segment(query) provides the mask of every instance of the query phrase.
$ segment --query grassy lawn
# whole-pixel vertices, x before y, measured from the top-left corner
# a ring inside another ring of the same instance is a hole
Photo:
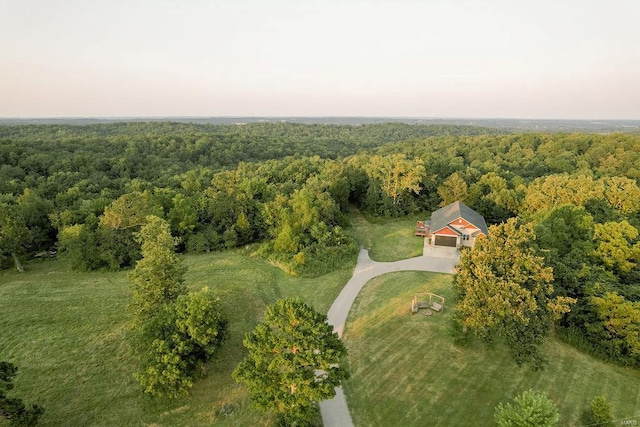
[[[130,300],[126,273],[73,273],[60,261],[33,262],[26,265],[28,272],[22,275],[9,271],[0,272],[0,360],[10,361],[20,367],[12,393],[30,403],[39,403],[46,408],[41,425],[58,426],[102,425],[107,426],[166,425],[179,426],[208,425],[270,425],[271,419],[250,408],[247,393],[231,379],[231,372],[245,355],[241,340],[255,325],[267,305],[282,297],[297,296],[325,313],[352,272],[352,268],[345,268],[319,278],[305,279],[291,277],[261,259],[249,256],[249,249],[183,258],[188,267],[187,282],[192,289],[198,289],[206,285],[218,292],[230,322],[231,335],[218,360],[209,364],[207,376],[197,382],[193,390],[185,397],[171,401],[150,398],[142,394],[132,375],[136,368],[136,357],[127,340],[129,316],[126,307]],[[225,404],[232,404],[235,409],[230,417],[216,416],[216,411]]]
[[[640,419],[640,371],[621,367],[592,358],[553,338],[548,342],[545,350],[550,360],[549,366],[542,372],[535,372],[528,367],[519,368],[500,349],[488,350],[474,343],[465,349],[454,346],[449,331],[450,312],[438,313],[426,318],[422,313],[411,316],[409,312],[410,301],[416,292],[432,291],[451,301],[451,275],[417,272],[404,272],[384,275],[373,280],[365,286],[351,310],[345,332],[352,377],[344,387],[355,426],[494,425],[493,416],[495,406],[530,388],[546,392],[559,406],[561,426],[579,425],[580,414],[594,397],[602,394],[611,402],[614,419]]]
[[[227,252],[185,257],[188,285],[195,290],[207,285],[218,292],[230,323],[231,334],[218,359],[209,364],[207,376],[198,381],[188,396],[170,401],[144,396],[131,374],[136,370],[136,356],[127,339],[129,316],[126,307],[130,300],[126,273],[73,273],[61,261],[28,262],[28,273],[0,272],[0,358],[19,365],[14,393],[29,403],[39,403],[45,407],[42,426],[194,426],[219,425],[224,426],[271,425],[274,420],[250,408],[246,390],[231,379],[231,372],[245,354],[241,339],[254,327],[267,305],[280,298],[297,296],[325,313],[352,273],[352,265],[316,279],[290,277],[262,259],[250,256],[251,248]],[[353,377],[344,386],[355,425],[493,425],[494,406],[529,388],[545,391],[560,406],[560,425],[578,425],[579,416],[594,396],[605,395],[612,405],[615,419],[640,419],[640,372],[596,360],[554,339],[545,347],[551,363],[543,373],[526,368],[518,368],[500,349],[488,350],[474,343],[465,349],[453,346],[449,330],[450,311],[429,316],[409,315],[410,302],[415,292],[432,291],[452,302],[451,275],[419,272],[404,272],[384,275],[367,284],[354,304],[344,332]],[[414,219],[377,224],[355,217],[353,233],[377,261],[391,261],[421,255],[422,239],[413,236]],[[217,413],[226,404],[235,408],[228,418]]]
[[[369,250],[369,255],[372,260],[382,262],[392,262],[422,255],[423,249],[424,238],[414,236],[416,220],[428,218],[428,213],[425,218],[411,217],[408,219],[392,220],[376,223],[371,223],[364,217],[356,212],[352,212],[351,217],[353,234],[360,246]]]

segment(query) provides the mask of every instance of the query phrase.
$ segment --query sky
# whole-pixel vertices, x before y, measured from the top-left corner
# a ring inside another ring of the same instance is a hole
[[[473,0],[0,0],[0,117],[255,116],[364,116],[387,117],[566,119],[640,119],[640,0],[547,0],[529,1]]]

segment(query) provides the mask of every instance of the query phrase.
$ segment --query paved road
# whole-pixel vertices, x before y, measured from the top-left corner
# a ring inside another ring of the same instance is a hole
[[[454,248],[432,247],[426,244],[426,239],[422,256],[395,262],[377,262],[370,260],[367,249],[361,249],[353,275],[342,290],[330,308],[328,314],[328,322],[341,337],[349,311],[358,294],[364,285],[370,280],[385,273],[403,271],[426,271],[448,273],[453,273],[453,269],[459,258],[458,251]],[[338,387],[334,398],[320,403],[322,419],[325,427],[349,427],[353,426],[342,387]]]

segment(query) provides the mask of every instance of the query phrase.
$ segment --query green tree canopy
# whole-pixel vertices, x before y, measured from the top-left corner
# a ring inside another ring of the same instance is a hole
[[[434,178],[426,176],[426,170],[423,162],[419,157],[408,158],[405,153],[395,153],[395,154],[356,156],[349,160],[349,164],[357,170],[363,171],[366,177],[363,188],[358,188],[363,184],[355,183],[352,196],[358,194],[356,202],[361,202],[364,209],[374,214],[386,216],[398,216],[416,210],[415,202],[422,189],[425,182],[431,182]],[[351,177],[360,180],[359,176],[350,171]]]
[[[556,292],[566,296],[577,297],[583,295],[591,263],[590,255],[593,251],[594,245],[593,241],[594,223],[592,216],[582,207],[571,205],[562,205],[548,210],[542,211],[538,214],[534,228],[536,236],[536,244],[544,252],[546,263],[553,268],[554,286]]]
[[[86,271],[96,269],[103,265],[105,253],[97,249],[97,237],[98,219],[91,213],[84,224],[76,224],[63,227],[58,234],[58,246],[60,258],[68,260],[74,270]]]
[[[483,338],[501,337],[506,342],[513,357],[518,364],[531,361],[536,368],[541,367],[544,360],[540,352],[540,347],[555,321],[564,313],[569,311],[569,304],[576,301],[571,298],[554,296],[552,269],[545,266],[543,257],[531,244],[535,237],[531,224],[519,226],[515,219],[510,219],[506,223],[490,227],[488,237],[477,240],[474,249],[463,252],[454,277],[454,290],[456,294],[456,316],[464,329],[469,329]]]
[[[459,172],[454,172],[439,186],[437,192],[442,200],[440,206],[444,207],[456,201],[466,202],[469,196],[469,191],[468,186],[461,173]]]
[[[572,204],[578,206],[584,206],[587,201],[604,199],[604,186],[601,180],[593,180],[593,177],[586,175],[574,176],[566,174],[559,175],[550,175],[536,179],[527,189],[523,203],[522,212],[532,214],[537,212],[542,209],[547,209],[566,204]]]
[[[421,189],[420,185],[425,173],[424,162],[420,159],[407,159],[406,154],[396,154],[388,156],[373,156],[368,159],[365,169],[370,177],[377,182],[384,194],[392,199],[394,204],[398,203],[403,195],[412,192],[418,194]]]
[[[48,216],[53,211],[54,203],[43,198],[33,190],[26,188],[23,192],[17,199],[20,215],[29,231],[29,238],[30,242],[29,249],[34,251],[48,249],[51,247],[50,241],[54,231]]]
[[[25,245],[29,242],[30,238],[29,232],[22,217],[19,213],[17,205],[4,203],[0,203],[0,258],[8,256],[12,256],[14,260],[16,268],[20,273],[24,271],[18,257],[24,250]]]
[[[140,192],[135,192],[124,194],[106,208],[103,215],[100,219],[101,226],[108,227],[114,229],[125,229],[139,227],[145,224],[147,217],[151,215],[156,216],[162,216],[162,209],[155,201],[152,194],[148,191]]]
[[[501,403],[496,407],[494,418],[499,427],[552,427],[558,424],[559,416],[557,405],[547,397],[544,393],[528,390],[517,396],[512,403],[505,404]]]
[[[142,330],[142,338],[146,348],[140,370],[134,375],[143,387],[145,392],[155,396],[174,398],[186,392],[192,387],[197,376],[205,370],[205,363],[214,356],[227,337],[227,321],[222,315],[219,304],[219,299],[206,287],[199,291],[179,296],[175,303],[163,304],[155,316],[144,324]]]
[[[147,216],[147,224],[143,226],[138,234],[138,238],[142,245],[142,259],[138,261],[134,270],[128,275],[133,283],[132,289],[133,301],[131,307],[138,322],[142,322],[154,316],[162,305],[174,301],[180,296],[187,292],[184,280],[185,267],[181,266],[174,252],[176,241],[171,235],[169,224],[164,220],[155,216]]]
[[[13,380],[17,373],[18,368],[11,363],[2,361],[0,364],[0,417],[8,420],[10,425],[15,426],[21,426],[28,427],[35,426],[43,412],[43,408],[38,405],[33,405],[29,408],[23,403],[22,399],[9,397],[5,393],[13,388]]]
[[[273,240],[264,244],[261,249],[262,253],[287,268],[290,273],[297,274],[303,273],[312,274],[323,273],[350,258],[355,253],[355,245],[353,241],[342,229],[338,224],[342,218],[339,207],[328,192],[318,192],[306,185],[302,189],[294,191],[290,199],[280,195],[272,202],[264,205],[263,214]]]
[[[629,214],[636,212],[640,209],[640,188],[636,180],[621,176],[605,177],[604,179],[605,191],[604,195],[611,206],[622,214]]]
[[[264,319],[243,341],[249,353],[237,367],[233,374],[234,378],[248,387],[253,403],[261,409],[272,412],[280,416],[289,424],[309,421],[315,412],[317,402],[332,398],[335,394],[335,388],[350,376],[342,362],[348,351],[331,326],[327,324],[326,317],[297,299],[281,299],[266,309]]]
[[[639,231],[625,220],[618,222],[607,222],[603,224],[596,224],[594,237],[597,243],[594,256],[602,262],[606,267],[623,272],[628,272],[636,266],[638,260],[640,260],[640,242],[638,242]]]
[[[598,396],[591,401],[588,409],[583,413],[581,421],[586,426],[609,427],[615,427],[611,413],[611,405],[604,396]]]
[[[598,342],[601,346],[607,348],[608,354],[619,360],[640,367],[640,302],[632,302],[613,292],[608,292],[601,296],[592,296],[589,301],[597,317],[586,326],[587,333],[594,342]]]
[[[517,194],[515,190],[510,189],[506,179],[494,172],[490,172],[483,175],[468,188],[468,195],[466,197],[463,190],[460,195],[464,198],[481,213],[489,223],[500,223],[512,216],[519,210],[519,202],[517,198]],[[456,196],[453,188],[446,190],[443,182],[442,192],[449,200]],[[454,183],[448,183],[449,184],[457,185]]]

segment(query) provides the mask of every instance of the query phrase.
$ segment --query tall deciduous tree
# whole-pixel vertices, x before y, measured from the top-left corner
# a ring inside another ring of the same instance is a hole
[[[572,204],[578,206],[584,206],[587,201],[604,199],[604,183],[600,180],[595,180],[590,176],[585,175],[573,176],[566,174],[559,175],[550,175],[539,178],[535,180],[528,186],[523,203],[522,212],[532,214],[537,212],[542,209],[547,209],[566,204]]]
[[[124,194],[106,208],[103,215],[100,219],[100,225],[109,228],[118,230],[132,228],[141,226],[145,224],[147,217],[151,215],[158,216],[162,215],[162,208],[155,202],[151,193],[146,192],[135,192]]]
[[[184,281],[185,268],[181,266],[174,251],[176,243],[170,232],[169,224],[164,220],[155,216],[147,216],[147,224],[143,226],[138,234],[138,238],[142,245],[142,259],[138,261],[134,269],[129,276],[133,283],[132,291],[133,297],[132,308],[137,321],[141,323],[155,315],[162,304],[173,302],[182,294],[186,294],[187,290]]]
[[[181,236],[189,235],[194,230],[197,225],[197,214],[195,198],[188,198],[181,194],[177,194],[172,200],[173,206],[169,212],[168,216],[173,229]]]
[[[266,308],[264,321],[256,326],[255,330],[246,336],[244,343],[249,352],[248,356],[239,364],[233,374],[235,379],[246,384],[256,406],[281,416],[285,422],[289,424],[308,421],[314,415],[317,402],[331,398],[335,395],[335,387],[339,386],[349,375],[342,362],[348,351],[331,326],[326,323],[326,317],[297,299],[283,299]]]
[[[592,217],[584,208],[572,205],[562,205],[547,211],[541,211],[536,220],[535,228],[536,238],[536,244],[543,250],[547,264],[553,268],[555,291],[560,294],[572,297],[579,297],[583,295],[589,273],[590,262],[589,255],[594,251],[593,236],[594,222]]]
[[[99,268],[104,265],[104,254],[101,250],[97,250],[97,237],[98,219],[91,213],[87,218],[84,224],[76,224],[64,227],[58,232],[58,248],[61,259],[65,259],[69,261],[72,268],[75,270],[87,271]]]
[[[439,206],[446,206],[457,201],[466,201],[468,197],[468,187],[460,172],[455,172],[448,177],[438,188],[438,193],[442,200]]]
[[[341,263],[353,255],[355,247],[353,240],[346,235],[338,224],[342,216],[336,203],[328,192],[319,192],[307,185],[301,189],[295,191],[289,200],[283,196],[279,196],[272,202],[264,206],[263,214],[270,233],[274,239],[262,246],[261,252],[286,267],[288,271],[294,274],[304,273],[309,274],[323,273]]]
[[[110,269],[115,270],[130,265],[140,257],[139,246],[135,241],[135,235],[146,222],[148,216],[162,216],[162,209],[149,191],[133,191],[120,197],[104,209],[104,213],[100,218],[100,225],[97,231],[96,239],[101,252],[101,256]],[[133,180],[134,187],[139,187],[143,184],[138,180]]]
[[[494,172],[489,172],[479,178],[476,182],[469,186],[467,201],[481,213],[489,223],[497,223],[502,222],[512,216],[518,211],[519,203],[517,199],[517,194],[515,190],[510,189],[506,179]],[[457,199],[452,201],[465,200],[464,193]]]
[[[23,250],[24,245],[29,241],[29,232],[22,217],[20,216],[16,206],[3,203],[0,203],[0,258],[4,256],[12,256],[17,270],[23,272],[24,270],[18,256]]]
[[[54,206],[52,202],[43,198],[33,190],[27,188],[17,199],[20,215],[29,231],[30,237],[30,245],[29,250],[41,250],[50,248],[50,242],[52,235],[55,236],[54,231],[48,216],[52,211]]]
[[[607,177],[603,178],[605,189],[604,195],[611,206],[615,209],[623,214],[627,215],[640,210],[640,188],[638,185],[636,180],[621,176],[616,176],[612,177]]]
[[[594,253],[595,257],[603,262],[606,267],[623,272],[629,272],[636,264],[640,257],[640,242],[637,241],[639,234],[638,230],[625,220],[618,222],[607,222],[603,224],[596,224],[594,237],[597,243],[596,249]]]
[[[184,393],[192,387],[198,373],[204,371],[204,364],[212,358],[227,337],[227,322],[221,313],[218,298],[206,287],[200,291],[179,296],[175,303],[163,304],[155,316],[143,325],[142,340],[146,342],[146,349],[141,367],[135,376],[141,384],[145,392],[155,396],[174,398]]]
[[[540,347],[555,321],[564,313],[569,311],[569,304],[575,302],[573,298],[555,296],[552,284],[553,276],[551,268],[544,265],[543,258],[531,243],[535,236],[531,225],[519,226],[515,219],[510,219],[506,223],[491,227],[486,238],[478,239],[473,250],[464,252],[456,269],[454,288],[457,299],[456,307],[457,317],[463,328],[469,330],[484,338],[503,338],[517,364],[532,362],[535,368],[542,367],[544,359],[540,353]]]
[[[590,339],[606,349],[608,354],[625,363],[640,366],[640,302],[627,301],[624,297],[612,292],[608,292],[601,296],[594,296],[590,298],[590,303],[594,309],[597,319],[586,325],[587,334]]]
[[[388,156],[373,156],[369,158],[366,166],[367,174],[374,180],[379,183],[382,192],[393,200],[393,204],[398,204],[402,196],[411,192],[418,194],[421,189],[421,182],[425,174],[424,162],[420,159],[407,159],[405,154],[395,154]]]

